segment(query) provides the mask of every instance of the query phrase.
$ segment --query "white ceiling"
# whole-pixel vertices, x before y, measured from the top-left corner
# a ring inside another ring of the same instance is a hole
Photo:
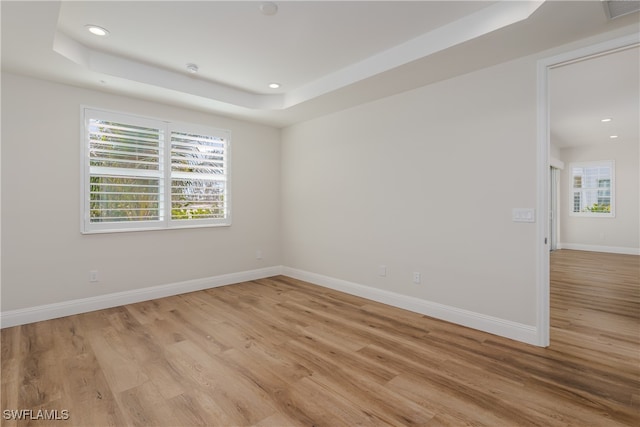
[[[270,16],[260,13],[261,2],[243,1],[137,1],[1,2],[2,26],[2,69],[6,71],[258,122],[281,127],[556,46],[618,28],[638,32],[638,13],[612,20],[608,19],[599,1],[522,1],[277,1],[278,13]],[[85,24],[95,24],[109,29],[110,35],[101,39],[86,32]],[[186,63],[198,64],[199,72],[191,76],[186,70]],[[280,82],[281,88],[274,90],[267,87],[270,82]]]
[[[605,144],[640,143],[640,47],[630,48],[587,59],[552,69],[549,74],[551,133],[551,142],[559,148]],[[611,122],[602,122],[602,119],[611,119]],[[614,140],[610,136],[618,136]]]
[[[64,2],[59,11],[58,30],[91,49],[99,50],[183,74],[187,63],[195,63],[200,67],[198,78],[234,87],[247,92],[261,94],[281,93],[297,89],[329,74],[420,36],[428,29],[440,27],[490,5],[483,2],[444,2],[436,9],[428,2],[411,2],[400,4],[385,2],[360,3],[347,1],[338,7],[321,2],[281,2],[277,13],[269,17],[261,13],[258,2],[167,2],[155,3],[151,10],[148,4],[127,2],[88,4],[81,2]],[[110,37],[101,39],[85,32],[84,23],[97,23],[111,31]],[[268,89],[268,82],[283,82],[282,90],[275,92]],[[154,19],[149,19],[150,10]]]

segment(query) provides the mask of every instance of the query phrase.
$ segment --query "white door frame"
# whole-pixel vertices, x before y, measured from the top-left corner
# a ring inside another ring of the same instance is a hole
[[[550,202],[548,219],[550,228],[549,233],[549,239],[550,251],[555,251],[558,247],[558,233],[559,229],[558,224],[558,216],[559,208],[558,204],[559,196],[559,175],[560,169],[552,165],[549,170],[550,174],[549,191],[550,191],[549,204]]]
[[[549,206],[549,172],[550,164],[549,159],[550,145],[549,70],[558,65],[630,47],[639,44],[640,33],[633,34],[539,60],[537,64],[537,188],[537,212],[543,213],[537,223],[536,268],[537,274],[536,283],[537,345],[545,347],[549,346],[550,340],[550,318],[549,245],[549,222],[547,218]]]

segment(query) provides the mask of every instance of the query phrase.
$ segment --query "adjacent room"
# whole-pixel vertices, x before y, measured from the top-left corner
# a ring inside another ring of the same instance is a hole
[[[1,1],[1,261],[0,288],[2,425],[145,426],[349,426],[353,425],[626,426],[640,425],[640,2],[636,1],[64,1]]]

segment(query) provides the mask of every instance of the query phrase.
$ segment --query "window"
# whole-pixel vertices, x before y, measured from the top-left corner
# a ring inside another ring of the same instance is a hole
[[[229,132],[200,126],[169,123],[163,121],[92,109],[84,109],[82,180],[83,209],[82,233],[89,233],[225,225],[230,225],[229,162]]]
[[[614,217],[614,165],[613,161],[602,161],[600,162],[578,163],[572,163],[570,167],[571,173],[571,206],[570,215],[577,216],[602,217]]]

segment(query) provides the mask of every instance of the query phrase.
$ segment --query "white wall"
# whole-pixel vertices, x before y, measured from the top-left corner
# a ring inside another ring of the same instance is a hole
[[[244,271],[282,264],[280,220],[280,131],[273,128],[128,98],[3,73],[2,85],[2,312],[41,305]],[[80,104],[175,121],[200,124],[227,129],[232,132],[232,168],[233,226],[226,227],[88,235],[80,235]],[[100,283],[89,284],[89,270],[98,270]],[[264,259],[256,261],[255,252],[262,249]]]
[[[283,131],[282,183],[284,264],[289,267],[525,325],[536,325],[535,223],[512,223],[511,210],[515,207],[536,207],[536,59],[525,58],[455,78],[290,127]],[[422,285],[412,284],[413,271],[422,272]],[[388,276],[378,277],[378,265],[388,265]]]
[[[613,143],[597,146],[566,148],[561,150],[560,157],[565,163],[565,168],[562,172],[561,179],[561,219],[560,244],[562,248],[640,254],[640,142]],[[578,217],[569,215],[571,199],[569,186],[571,181],[570,162],[577,162],[602,161],[600,160],[615,160],[615,218],[592,218]]]

